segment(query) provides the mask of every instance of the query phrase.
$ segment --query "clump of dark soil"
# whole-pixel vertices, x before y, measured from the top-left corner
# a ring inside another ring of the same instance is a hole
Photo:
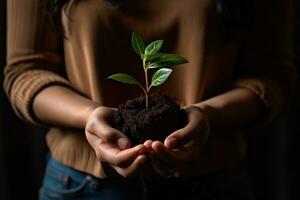
[[[175,98],[164,95],[153,94],[149,98],[149,107],[147,110],[145,107],[145,98],[140,97],[126,102],[120,105],[118,111],[114,117],[113,122],[113,126],[117,129],[124,133],[131,141],[133,145],[142,143],[148,139],[154,140],[158,140],[163,142],[166,137],[171,133],[181,128],[185,125],[186,118],[185,111],[181,108],[179,100]]]

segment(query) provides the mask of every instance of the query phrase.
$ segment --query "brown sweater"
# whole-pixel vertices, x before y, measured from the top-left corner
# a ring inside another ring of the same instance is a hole
[[[116,72],[123,72],[131,74],[143,81],[143,75],[139,61],[132,51],[130,44],[130,36],[133,31],[138,32],[147,42],[160,38],[165,39],[165,51],[181,54],[189,60],[189,65],[174,67],[174,73],[171,78],[160,90],[178,98],[186,105],[202,101],[235,87],[242,87],[250,89],[260,97],[266,107],[267,113],[264,119],[264,123],[270,122],[281,114],[288,102],[288,98],[291,94],[295,74],[292,62],[291,31],[292,25],[290,18],[291,2],[284,0],[254,0],[255,11],[254,11],[253,26],[248,33],[241,35],[241,30],[235,30],[233,40],[229,43],[224,42],[222,35],[218,28],[219,20],[216,13],[216,4],[214,0],[163,0],[157,0],[145,1],[145,8],[143,17],[118,12],[105,4],[103,0],[71,0],[62,9],[62,25],[65,37],[61,36],[51,25],[49,16],[45,12],[47,0],[8,0],[8,20],[7,65],[5,69],[5,79],[4,86],[16,114],[23,119],[36,124],[41,123],[33,113],[32,102],[36,95],[43,89],[52,85],[60,85],[72,88],[81,94],[102,105],[114,107],[128,99],[139,96],[139,89],[132,87],[122,86],[105,78]],[[95,153],[86,140],[84,130],[51,126],[47,135],[47,142],[54,158],[71,167],[94,175],[98,177],[106,177],[101,164],[96,158]],[[246,146],[243,134],[227,133],[222,137],[211,137],[203,153],[203,171],[205,172],[226,167],[243,158]],[[240,54],[243,40],[244,57],[243,62],[237,63]]]

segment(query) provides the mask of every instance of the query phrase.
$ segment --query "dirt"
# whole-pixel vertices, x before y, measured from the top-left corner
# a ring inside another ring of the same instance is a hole
[[[131,100],[129,100],[123,104],[120,105],[118,111],[114,117],[113,122],[113,126],[117,129],[123,132],[131,141],[134,145],[142,143],[148,139],[154,140],[158,140],[163,142],[166,137],[171,133],[183,127],[186,120],[185,111],[181,108],[179,100],[175,98],[164,95],[153,94],[149,98],[149,107],[147,110],[145,107],[145,98],[143,97],[138,98]]]

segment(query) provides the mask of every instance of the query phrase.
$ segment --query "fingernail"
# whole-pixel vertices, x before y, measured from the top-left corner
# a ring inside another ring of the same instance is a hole
[[[127,147],[128,143],[127,139],[123,138],[119,138],[117,142],[119,147],[122,149],[125,149]]]

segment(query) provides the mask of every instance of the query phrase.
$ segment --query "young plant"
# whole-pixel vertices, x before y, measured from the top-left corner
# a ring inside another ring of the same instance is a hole
[[[189,62],[185,58],[175,54],[165,53],[159,53],[162,47],[164,40],[157,40],[152,42],[146,46],[141,38],[135,31],[132,35],[131,42],[132,47],[135,52],[142,60],[145,79],[145,82],[144,86],[140,83],[132,76],[124,73],[120,73],[114,74],[107,78],[126,84],[139,86],[142,90],[145,96],[146,106],[146,110],[149,107],[148,102],[149,95],[151,87],[156,87],[163,84],[170,76],[173,70],[169,68],[176,65],[183,64]],[[149,83],[148,69],[158,69],[152,77],[150,84]]]

